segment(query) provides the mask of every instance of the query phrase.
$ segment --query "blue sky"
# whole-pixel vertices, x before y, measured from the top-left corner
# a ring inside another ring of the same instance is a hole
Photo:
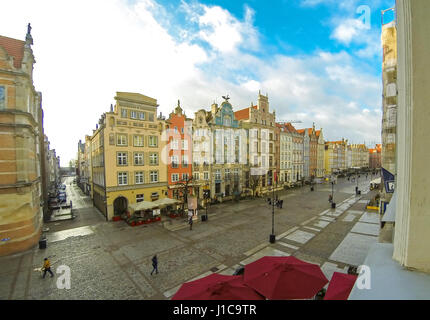
[[[310,127],[314,121],[318,129],[322,127],[327,140],[346,138],[355,143],[376,143],[380,142],[382,84],[381,79],[381,10],[394,6],[395,0],[360,1],[356,0],[272,0],[268,1],[146,0],[91,0],[59,1],[3,0],[0,4],[0,12],[9,12],[0,21],[0,34],[24,40],[27,22],[31,22],[36,60],[34,78],[35,88],[43,93],[43,105],[45,112],[45,130],[53,146],[65,162],[76,156],[78,140],[91,133],[101,114],[108,111],[117,90],[139,92],[157,99],[163,114],[170,114],[179,98],[188,116],[202,108],[209,109],[212,101],[221,102],[221,95],[229,94],[234,109],[238,110],[256,102],[259,90],[269,95],[270,107],[275,110],[278,120],[302,120],[297,128]],[[368,7],[370,16],[363,16]],[[65,113],[69,121],[63,121]]]

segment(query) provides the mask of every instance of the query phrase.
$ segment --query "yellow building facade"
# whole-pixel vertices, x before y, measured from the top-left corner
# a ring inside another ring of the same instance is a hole
[[[142,201],[153,201],[167,197],[167,153],[166,142],[163,138],[163,133],[165,129],[165,121],[157,118],[157,100],[138,93],[118,92],[115,97],[116,103],[109,112],[103,114],[91,139],[91,156],[93,192],[94,205],[106,216],[107,220],[111,220],[114,216],[118,216],[128,210],[130,205]]]
[[[39,241],[43,220],[43,197],[41,171],[42,152],[44,147],[43,142],[44,138],[42,122],[41,93],[36,91],[33,82],[33,65],[35,61],[31,47],[33,40],[30,33],[31,29],[29,25],[25,41],[0,36],[0,240],[0,256],[10,254],[28,249],[33,246]]]

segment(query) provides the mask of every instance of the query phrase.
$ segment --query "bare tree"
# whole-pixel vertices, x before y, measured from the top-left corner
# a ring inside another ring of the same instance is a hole
[[[182,212],[184,212],[185,208],[185,204],[186,204],[188,200],[188,196],[190,185],[193,179],[193,177],[191,176],[184,179],[183,179],[179,181],[175,184],[181,192],[183,199],[182,208]]]
[[[249,181],[249,185],[252,191],[252,196],[255,197],[255,192],[260,183],[261,177],[261,175],[250,175]]]

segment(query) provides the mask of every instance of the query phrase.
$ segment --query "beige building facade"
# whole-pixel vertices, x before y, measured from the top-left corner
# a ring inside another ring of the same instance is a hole
[[[25,41],[0,36],[0,239],[6,239],[0,242],[0,256],[25,250],[33,246],[39,241],[43,220],[43,190],[41,164],[44,151],[44,137],[42,123],[41,93],[36,91],[33,81],[33,66],[35,60],[31,46],[33,42],[29,25]]]
[[[129,205],[142,201],[153,201],[167,197],[167,172],[168,154],[166,146],[166,140],[163,136],[165,128],[165,121],[157,117],[157,100],[138,93],[118,92],[115,97],[116,105],[108,112],[103,114],[91,139],[91,159],[94,203],[105,216],[109,220],[129,210]]]

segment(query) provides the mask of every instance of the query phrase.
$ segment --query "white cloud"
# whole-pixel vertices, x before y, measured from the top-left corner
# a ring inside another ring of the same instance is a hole
[[[365,30],[366,28],[365,24],[361,21],[357,19],[347,19],[337,26],[333,32],[331,37],[343,43],[348,45],[353,39],[361,35],[360,34],[361,30]]]

